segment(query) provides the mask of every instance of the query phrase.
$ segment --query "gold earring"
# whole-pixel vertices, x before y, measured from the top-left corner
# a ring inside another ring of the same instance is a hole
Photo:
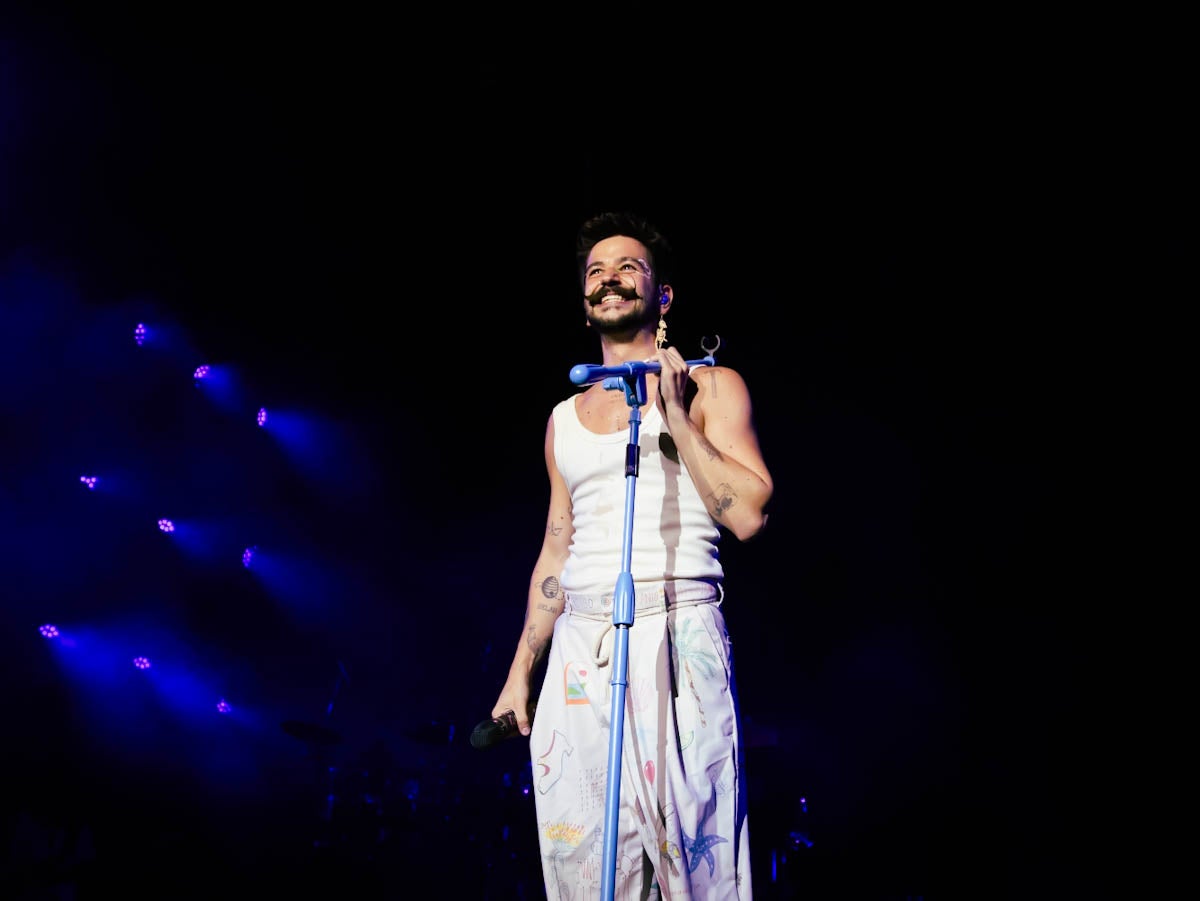
[[[661,312],[658,324],[655,340],[656,349],[661,350],[666,342],[666,336],[667,324]]]

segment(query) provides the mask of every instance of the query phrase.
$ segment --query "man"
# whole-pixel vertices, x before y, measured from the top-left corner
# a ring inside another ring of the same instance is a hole
[[[763,529],[773,484],[758,445],[747,386],[738,372],[721,365],[689,367],[677,349],[665,345],[666,316],[673,302],[670,243],[653,225],[630,213],[604,213],[583,223],[576,239],[586,321],[599,337],[603,367],[653,360],[660,370],[644,374],[647,402],[639,407],[638,457],[630,541],[635,616],[628,634],[614,893],[616,898],[751,898],[751,877],[742,750],[729,640],[723,620],[724,574],[717,550],[722,528],[744,542]],[[607,774],[614,646],[613,593],[624,568],[627,474],[632,396],[598,382],[555,405],[547,424],[544,447],[550,494],[545,536],[532,575],[522,636],[492,716],[513,712],[521,735],[529,735],[543,873],[548,899],[597,899],[603,880]],[[531,682],[544,657],[546,669],[531,717]]]

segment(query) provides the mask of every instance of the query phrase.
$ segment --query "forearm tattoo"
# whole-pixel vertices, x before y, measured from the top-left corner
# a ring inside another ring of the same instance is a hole
[[[532,653],[534,661],[540,660],[546,649],[546,640],[538,636],[535,624],[530,624],[527,629],[526,639],[526,643]]]
[[[557,536],[562,532],[563,528],[561,525],[557,525],[552,522],[548,523],[547,530],[548,533],[553,536]]]
[[[547,640],[539,635],[537,624],[527,621],[526,636],[526,643],[533,655],[535,661],[540,659],[546,650]],[[549,576],[538,585],[544,597],[551,600],[560,597],[560,586],[557,577]],[[561,611],[561,606],[547,603],[538,603],[534,609],[549,613],[557,617]]]
[[[721,454],[701,432],[697,437],[701,448],[708,456],[710,460],[719,460],[723,459]]]
[[[709,496],[713,512],[714,518],[721,519],[725,511],[732,507],[737,501],[737,496],[729,484],[725,483],[721,483]]]

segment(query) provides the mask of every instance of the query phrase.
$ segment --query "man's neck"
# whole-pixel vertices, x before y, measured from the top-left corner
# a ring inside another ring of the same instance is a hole
[[[601,336],[602,361],[605,366],[619,365],[628,362],[639,362],[650,358],[656,351],[654,333],[647,331],[640,331],[630,336]]]

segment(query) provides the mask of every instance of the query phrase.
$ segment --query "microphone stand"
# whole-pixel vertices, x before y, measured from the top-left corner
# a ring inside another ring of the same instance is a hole
[[[625,468],[626,486],[622,548],[622,568],[617,578],[613,599],[614,646],[606,791],[601,896],[604,901],[614,899],[617,839],[625,707],[628,677],[628,629],[633,625],[635,610],[635,594],[631,566],[634,502],[639,461],[640,406],[647,402],[645,372],[660,372],[661,366],[656,363],[628,363],[619,366],[607,367],[581,364],[571,369],[569,376],[575,384],[587,384],[603,379],[605,390],[623,389],[630,409],[630,435],[626,450]],[[698,365],[714,365],[715,346],[704,359],[687,361],[689,368]]]

